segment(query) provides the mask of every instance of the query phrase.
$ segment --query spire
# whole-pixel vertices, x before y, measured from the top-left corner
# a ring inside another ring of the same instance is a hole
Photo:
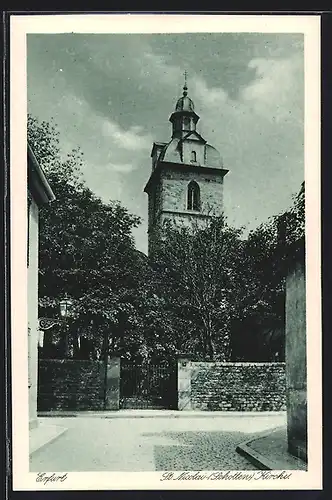
[[[183,94],[178,100],[175,109],[176,112],[180,112],[184,111],[189,112],[194,112],[194,104],[191,98],[188,97],[188,96],[187,75],[188,77],[187,71],[184,71],[184,79]]]
[[[187,81],[187,71],[184,71],[184,83],[183,92],[183,96],[186,97],[188,93],[187,90],[188,92]]]
[[[171,114],[170,121],[172,122],[173,128],[172,137],[178,137],[180,138],[189,133],[196,130],[196,124],[200,117],[195,113],[194,107],[194,103],[188,95],[187,76],[187,71],[184,71],[184,78],[183,95],[178,99],[175,107],[175,111]]]

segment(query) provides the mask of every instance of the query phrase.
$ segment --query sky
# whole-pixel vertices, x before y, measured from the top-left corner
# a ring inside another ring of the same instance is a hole
[[[184,70],[188,73],[188,94],[194,101],[196,111],[200,117],[197,127],[198,132],[222,154],[224,168],[229,169],[224,185],[224,209],[230,223],[237,227],[244,226],[249,230],[289,207],[304,178],[304,67],[303,34],[226,33],[141,34],[27,34],[27,74],[28,112],[39,119],[49,121],[53,118],[60,132],[60,146],[64,154],[77,146],[84,152],[83,174],[89,188],[105,201],[118,200],[132,212],[140,216],[143,222],[134,232],[137,249],[147,253],[147,196],[143,191],[151,171],[151,149],[154,141],[168,142],[171,136],[171,126],[169,118],[182,91]]]

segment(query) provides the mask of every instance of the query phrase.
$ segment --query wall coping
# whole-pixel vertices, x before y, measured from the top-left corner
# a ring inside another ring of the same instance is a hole
[[[103,364],[105,363],[101,360],[90,360],[70,359],[53,359],[41,358],[37,361],[40,363],[45,363],[43,362],[52,363],[56,363],[60,364],[69,363],[80,363],[84,364],[93,363],[98,363]]]
[[[217,366],[284,366],[287,364],[284,362],[234,362],[202,361],[188,361],[192,364],[198,365]],[[38,360],[41,363],[47,362],[48,363],[62,364],[67,363],[80,363],[84,364],[93,363],[98,363],[102,364],[105,362],[101,360],[91,360],[69,359],[49,359],[43,358]],[[109,359],[114,359],[114,358],[118,359],[118,357],[112,357]],[[180,357],[180,359],[185,359],[185,357]]]
[[[196,361],[191,361],[191,364],[201,365],[216,366],[284,366],[287,364],[284,362],[224,362]]]

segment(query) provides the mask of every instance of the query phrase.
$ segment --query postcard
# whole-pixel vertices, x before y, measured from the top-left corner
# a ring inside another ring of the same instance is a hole
[[[73,14],[10,15],[10,174],[12,408],[12,470],[14,490],[209,490],[322,489],[321,290],[320,286],[320,17],[315,15]]]

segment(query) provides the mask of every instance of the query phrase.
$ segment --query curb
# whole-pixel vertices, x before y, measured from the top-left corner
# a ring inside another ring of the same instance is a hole
[[[276,430],[281,427],[278,427],[274,429],[255,437],[255,439],[241,443],[236,448],[236,452],[244,457],[252,464],[260,470],[290,470],[285,462],[271,460],[265,456],[251,448],[250,444],[258,439],[268,437]]]
[[[29,451],[29,457],[31,458],[34,453],[41,450],[42,449],[46,446],[52,443],[56,440],[61,436],[66,433],[68,429],[63,427],[59,427],[58,430],[58,432],[47,439],[41,444],[40,445],[35,447],[32,451]]]
[[[245,458],[253,465],[260,470],[279,470],[279,467],[275,466],[270,462],[262,455],[252,449],[247,443],[242,443],[236,447],[236,452]]]

